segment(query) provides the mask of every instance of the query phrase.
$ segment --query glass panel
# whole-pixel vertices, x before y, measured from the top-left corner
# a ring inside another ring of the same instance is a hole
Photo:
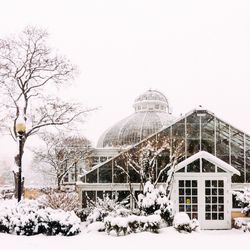
[[[224,170],[217,166],[217,172],[226,172]]]
[[[219,218],[217,219],[221,220],[224,220],[224,213],[219,213],[218,216],[219,214]]]
[[[198,114],[196,113],[194,113],[192,114],[186,118],[187,134],[187,157],[188,157],[196,153],[200,150],[200,117],[196,115]]]
[[[206,213],[205,217],[206,219],[207,220],[211,220],[211,213]]]
[[[216,120],[216,156],[226,162],[229,163],[229,125],[217,119]]]
[[[187,172],[200,172],[200,159],[198,159],[188,165],[187,168]]]
[[[212,220],[217,220],[217,213],[212,213]]]
[[[97,183],[97,169],[94,170],[90,172],[86,175],[86,182],[89,183]]]
[[[215,165],[204,159],[202,159],[202,172],[215,172]]]
[[[183,143],[183,149],[183,153],[185,152],[185,143],[182,142],[186,141],[185,140],[185,121],[183,118],[182,120],[176,123],[172,126],[172,149],[173,153],[176,149],[176,148],[180,146],[180,142],[181,143]],[[179,159],[179,162],[183,160],[185,156],[185,154],[183,154],[183,157],[182,159]]]
[[[185,167],[181,168],[180,170],[176,171],[177,173],[180,172],[185,172]]]
[[[184,187],[184,180],[180,180],[179,183],[179,187]]]
[[[211,195],[211,189],[210,188],[206,188],[205,191],[206,196],[207,195]]]
[[[141,182],[140,175],[131,167],[129,167],[129,174],[130,182],[133,183],[139,183]]]
[[[208,187],[212,186],[211,185],[211,181],[210,180],[206,180],[205,182],[205,186]]]
[[[114,162],[114,167],[113,171],[114,171],[113,175],[113,179],[114,183],[126,183],[127,181],[127,177],[126,173],[125,173],[127,171],[127,167],[125,165],[124,167],[124,162],[122,160],[118,160]],[[125,172],[122,169],[123,167],[125,170]]]
[[[103,166],[102,165],[99,169],[99,183],[112,183],[112,163],[111,161],[109,162]]]
[[[219,203],[224,203],[224,196],[220,196],[218,199]]]
[[[158,176],[161,170],[166,167],[166,166],[169,162],[170,158],[169,159],[170,152],[166,150],[164,150],[157,158],[157,176]],[[168,169],[165,169],[167,170],[163,171],[160,177],[159,181],[160,183],[162,182],[166,182],[168,177],[167,174]]]
[[[86,208],[87,206],[87,201],[86,192],[84,191],[82,191],[82,208]]]
[[[179,212],[184,212],[185,210],[184,205],[180,205],[179,208]]]
[[[200,151],[200,140],[196,139],[187,139],[187,157],[189,157],[196,153]]]
[[[97,191],[97,196],[98,198],[103,200],[106,196],[107,197],[111,199],[113,199],[113,192],[111,191]]]
[[[215,153],[215,143],[214,139],[215,139],[215,117],[209,114],[205,114],[207,115],[201,117],[201,149],[210,153],[213,154]]]
[[[193,180],[192,183],[192,187],[197,187],[197,181]]]
[[[184,203],[184,197],[182,196],[179,197],[179,202],[180,204]]]
[[[124,205],[129,205],[130,203],[130,192],[128,191],[117,191],[116,193],[117,197],[117,201]]]
[[[89,203],[95,203],[96,201],[96,191],[86,191],[86,195],[87,203],[91,202]]]
[[[231,127],[230,131],[231,135],[231,165],[241,172],[241,176],[235,175],[232,177],[232,182],[244,183],[244,134],[239,131]]]

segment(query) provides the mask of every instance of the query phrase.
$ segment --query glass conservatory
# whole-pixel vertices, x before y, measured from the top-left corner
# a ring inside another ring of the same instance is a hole
[[[141,183],[142,179],[138,172],[131,164],[131,162],[138,162],[139,155],[148,144],[157,149],[162,149],[159,154],[155,156],[153,174],[154,179],[159,178],[158,183],[165,183],[168,176],[168,171],[165,167],[181,145],[181,150],[175,170],[173,188],[171,196],[175,206],[176,211],[184,211],[188,213],[191,218],[196,218],[200,221],[203,228],[215,229],[216,228],[231,228],[231,216],[232,212],[237,211],[237,205],[232,199],[231,190],[242,188],[250,183],[250,136],[226,122],[216,117],[212,112],[200,108],[194,110],[177,120],[173,123],[134,145],[116,156],[104,162],[97,165],[90,171],[82,177],[81,182],[78,183],[78,188],[81,198],[83,207],[87,205],[88,200],[96,201],[97,197],[103,197],[104,192],[111,197],[118,197],[119,201],[127,202],[131,206],[135,206],[130,196],[132,192],[136,197],[142,189]],[[165,142],[168,142],[168,146],[163,147]]]

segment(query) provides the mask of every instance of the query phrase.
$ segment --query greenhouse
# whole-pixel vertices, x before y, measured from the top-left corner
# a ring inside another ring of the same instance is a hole
[[[173,157],[178,152],[171,197],[176,211],[184,211],[192,218],[197,218],[204,229],[216,229],[231,228],[231,219],[238,213],[239,209],[236,202],[232,198],[232,190],[238,190],[250,184],[250,136],[217,117],[211,112],[203,108],[199,107],[178,119],[168,126],[155,133],[132,146],[110,159],[93,167],[91,171],[84,175],[78,184],[78,188],[81,198],[83,207],[86,206],[88,200],[96,201],[97,197],[102,198],[104,193],[108,194],[111,197],[115,197],[120,201],[126,201],[132,207],[136,205],[131,196],[131,192],[136,198],[142,189],[142,178],[136,168],[141,161],[143,152],[150,150],[153,155],[153,160],[154,164],[151,167],[152,181],[157,181],[157,184],[166,183],[169,169],[166,167]]]

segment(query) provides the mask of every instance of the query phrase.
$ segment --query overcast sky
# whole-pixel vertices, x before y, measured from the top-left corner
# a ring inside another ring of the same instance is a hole
[[[176,117],[181,113],[185,113],[201,104],[211,110],[218,116],[250,134],[250,1],[211,0],[207,1],[199,0],[195,1],[181,0],[169,1],[123,0],[88,0],[45,0],[41,1],[27,0],[1,1],[0,32],[0,37],[21,31],[26,25],[33,25],[48,29],[51,39],[51,44],[78,65],[80,72],[74,88],[66,92],[81,100],[83,104],[92,107],[101,106],[100,110],[93,113],[82,127],[84,134],[95,143],[102,132],[117,121],[133,112],[132,104],[136,97],[150,88],[159,90],[168,97]]]

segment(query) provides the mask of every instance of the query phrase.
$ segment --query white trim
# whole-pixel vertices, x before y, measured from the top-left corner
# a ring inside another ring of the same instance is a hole
[[[233,174],[241,175],[239,171],[227,163],[218,158],[211,154],[205,151],[201,151],[191,156],[185,160],[176,165],[175,169],[175,173],[176,172],[182,168],[193,162],[198,159],[202,159],[201,158],[205,159],[211,163],[218,166],[227,172],[231,172]]]

